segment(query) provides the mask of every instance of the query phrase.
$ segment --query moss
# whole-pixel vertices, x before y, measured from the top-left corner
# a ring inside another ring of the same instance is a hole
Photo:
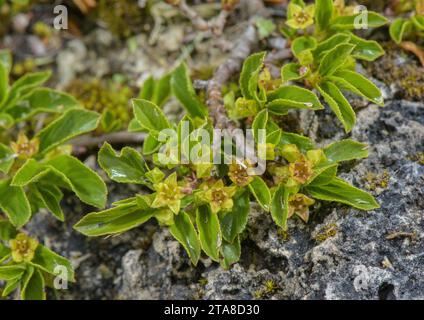
[[[381,58],[373,62],[366,63],[366,68],[373,76],[382,81],[387,85],[390,86],[394,85],[399,88],[396,98],[405,99],[415,101],[420,101],[424,100],[424,74],[417,60],[410,58],[412,55],[407,54],[399,48],[391,44],[385,44],[384,47],[386,54]],[[403,57],[408,61],[402,64],[398,64],[396,61]]]
[[[274,293],[278,288],[278,287],[274,280],[270,279],[266,280],[264,285],[265,289],[265,292],[269,294]]]
[[[268,279],[263,283],[261,288],[253,292],[253,297],[256,299],[262,299],[268,295],[275,293],[279,288],[275,281],[272,279]]]
[[[253,293],[253,297],[256,299],[262,299],[264,296],[264,291],[262,290],[257,290]]]
[[[329,238],[333,237],[337,234],[338,228],[337,230],[337,226],[334,222],[323,227],[319,232],[314,238],[318,243],[322,243],[323,242]]]
[[[203,287],[207,285],[208,283],[208,279],[206,278],[200,278],[198,281],[199,285]]]
[[[287,230],[279,229],[278,228],[278,233],[281,237],[284,242],[289,241],[291,237],[288,231]]]
[[[424,152],[418,152],[418,153],[411,155],[408,156],[408,159],[414,162],[416,162],[420,164],[420,165],[424,165]]]
[[[140,27],[144,26],[145,22],[143,10],[138,6],[137,1],[131,0],[100,0],[94,13],[96,17],[105,23],[107,28],[114,34],[120,37],[126,38],[140,31]]]
[[[386,189],[388,187],[390,179],[390,175],[388,171],[384,169],[383,173],[377,174],[373,172],[367,172],[363,179],[362,179],[365,184],[365,186],[368,190],[373,191],[377,189],[378,188]]]
[[[129,122],[131,113],[129,101],[133,96],[133,92],[131,88],[127,86],[97,79],[92,79],[87,81],[79,80],[75,80],[67,87],[66,91],[74,96],[86,109],[95,111],[103,114],[108,111],[114,119],[120,122],[120,128],[114,128],[117,130],[125,128]]]

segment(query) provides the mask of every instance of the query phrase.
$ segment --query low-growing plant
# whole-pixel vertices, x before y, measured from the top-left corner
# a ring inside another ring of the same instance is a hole
[[[52,251],[24,233],[18,233],[14,227],[6,220],[0,220],[0,279],[6,282],[1,294],[3,298],[18,289],[20,298],[24,300],[43,300],[46,298],[45,287],[65,286],[65,283],[75,281],[73,268],[68,260]]]
[[[281,77],[283,82],[294,81],[301,81],[307,87],[317,90],[341,122],[348,133],[356,122],[355,112],[346,97],[344,91],[350,92],[365,98],[383,107],[384,103],[380,90],[370,81],[355,71],[356,59],[373,61],[384,54],[384,50],[376,41],[362,39],[352,32],[363,24],[368,28],[378,27],[387,23],[387,19],[374,12],[361,12],[355,13],[354,7],[346,7],[344,1],[318,0],[314,4],[306,5],[301,1],[291,1],[288,8],[288,19],[286,23],[289,27],[291,38],[291,49],[298,62],[284,65],[281,70]],[[303,35],[299,36],[298,29],[303,30]],[[308,28],[313,30],[308,33]]]
[[[114,132],[126,129],[129,123],[130,118],[129,114],[131,110],[128,100],[133,96],[132,89],[124,84],[114,82],[113,80],[109,81],[103,81],[99,79],[94,79],[82,80],[78,79],[73,81],[68,85],[66,90],[78,100],[84,108],[97,112],[101,115],[100,123],[96,131],[98,134]]]
[[[4,130],[8,130],[9,139],[0,144],[0,212],[8,218],[0,220],[0,240],[7,242],[0,244],[0,279],[7,281],[6,287],[3,291],[3,296],[9,294],[20,285],[20,294],[23,299],[45,298],[44,285],[51,281],[49,274],[54,274],[66,281],[73,281],[73,272],[69,262],[25,234],[18,232],[41,208],[45,208],[59,220],[64,221],[64,215],[60,203],[64,195],[62,190],[70,190],[82,201],[90,205],[101,208],[105,205],[107,190],[104,182],[95,172],[87,167],[78,159],[71,155],[71,147],[63,144],[72,138],[95,129],[98,125],[100,114],[82,109],[71,96],[55,90],[39,87],[49,78],[49,72],[27,74],[10,85],[7,77],[11,67],[10,55],[2,51],[0,58],[0,111]],[[40,113],[55,113],[59,116],[40,130],[34,133],[21,131],[13,138],[22,122]],[[62,266],[66,271],[54,269]]]
[[[217,113],[224,110],[211,110],[211,100],[222,98],[219,94],[208,92],[208,103],[195,90],[185,63],[160,79],[147,78],[137,99],[132,100],[134,118],[129,121],[128,131],[147,133],[141,150],[127,146],[117,151],[106,141],[98,152],[98,163],[110,179],[118,183],[138,185],[140,192],[131,197],[114,202],[109,209],[86,214],[73,228],[86,236],[102,236],[118,234],[137,227],[152,219],[168,229],[172,235],[184,248],[193,264],[197,264],[203,252],[212,260],[227,268],[238,261],[241,255],[241,241],[246,237],[249,214],[255,204],[271,218],[287,238],[289,218],[307,223],[316,201],[338,202],[360,210],[373,210],[380,207],[373,196],[337,176],[340,162],[361,159],[368,156],[367,145],[348,139],[340,140],[319,149],[309,137],[283,130],[280,125],[282,117],[292,110],[304,109],[312,112],[324,109],[320,97],[328,104],[348,132],[354,127],[356,115],[344,91],[351,92],[379,105],[383,105],[382,93],[370,80],[355,71],[356,59],[373,61],[385,53],[376,41],[362,39],[352,32],[359,26],[379,27],[388,21],[378,13],[368,12],[366,22],[354,8],[345,6],[344,1],[318,0],[311,5],[301,0],[292,0],[288,7],[286,27],[282,30],[290,42],[295,61],[282,66],[280,79],[274,79],[265,65],[266,52],[254,53],[244,60],[237,88],[231,88],[223,99],[229,117]],[[9,77],[12,62],[9,54],[0,52],[0,126],[7,134],[0,145],[0,209],[5,218],[0,220],[0,279],[6,281],[3,297],[18,289],[22,299],[45,299],[45,286],[52,286],[56,280],[73,281],[74,275],[71,264],[20,230],[41,208],[48,209],[58,220],[65,220],[61,204],[64,189],[72,191],[82,202],[101,209],[106,205],[107,187],[99,176],[71,154],[71,147],[64,145],[71,138],[96,129],[101,119],[106,131],[116,129],[115,116],[106,117],[81,107],[74,98],[61,92],[39,87],[50,77],[48,72],[30,73],[10,84]],[[23,121],[36,117],[40,113],[53,113],[56,118],[41,129],[22,131],[17,130]],[[177,122],[171,122],[161,108],[171,95],[185,108],[186,114]],[[260,38],[266,37],[275,30],[271,20],[256,20]],[[268,292],[275,291],[275,285],[270,283]],[[63,266],[60,274],[56,266]]]
[[[306,5],[303,0],[291,0],[288,6],[286,23],[281,29],[282,33],[289,39],[293,40],[300,35],[309,35],[313,36],[319,41],[325,40],[337,33],[351,33],[355,30],[362,29],[376,28],[387,24],[388,20],[383,16],[375,12],[366,10],[363,6],[346,6],[344,0],[317,0],[312,4]],[[381,51],[381,47],[377,46],[375,41],[362,40],[361,44],[369,46],[372,51]],[[352,39],[353,43],[355,41],[360,42],[356,39]]]
[[[196,95],[184,64],[177,68],[171,76],[171,90],[188,112],[178,124],[170,123],[163,112],[156,104],[144,99],[133,99],[133,108],[135,119],[139,127],[147,131],[156,146],[147,148],[148,159],[135,149],[126,146],[118,153],[106,142],[99,151],[98,162],[111,179],[120,183],[138,184],[146,188],[146,192],[115,202],[112,208],[88,214],[75,225],[76,230],[88,236],[118,234],[139,226],[154,217],[161,225],[168,227],[172,235],[183,245],[193,264],[197,264],[202,251],[214,261],[219,261],[225,269],[238,260],[241,254],[240,237],[245,230],[252,200],[258,203],[265,212],[270,212],[273,219],[283,230],[287,230],[287,219],[296,215],[307,223],[309,216],[309,207],[314,204],[315,199],[340,202],[362,210],[372,210],[379,206],[372,196],[337,177],[337,165],[343,161],[364,158],[368,153],[365,145],[351,140],[336,142],[323,149],[316,148],[307,137],[282,131],[273,119],[274,114],[283,114],[292,108],[308,108],[312,110],[322,108],[317,97],[311,91],[295,86],[283,86],[268,93],[262,70],[263,52],[249,57],[244,63],[239,82],[243,96],[234,104],[243,117],[254,116],[251,128],[259,158],[269,161],[261,175],[252,175],[253,163],[250,159],[234,156],[232,142],[226,142],[216,150],[211,141],[221,141],[222,137],[214,131],[209,119],[207,108]],[[176,140],[167,135],[163,135],[164,131],[175,133]],[[197,162],[191,158],[193,152],[203,160]],[[260,129],[265,132],[266,140],[261,139]],[[230,143],[230,153],[224,147]],[[216,163],[213,159],[226,160]]]
[[[283,82],[292,81],[301,81],[308,87],[313,88],[319,92],[321,96],[344,126],[346,132],[350,132],[356,121],[356,115],[344,92],[350,92],[360,96],[382,107],[384,103],[381,91],[369,80],[355,70],[355,55],[356,45],[351,43],[351,39],[356,36],[349,34],[337,34],[322,42],[318,43],[312,37],[300,37],[293,41],[292,46],[293,53],[298,60],[298,63],[290,63],[283,66],[281,70],[281,75]]]

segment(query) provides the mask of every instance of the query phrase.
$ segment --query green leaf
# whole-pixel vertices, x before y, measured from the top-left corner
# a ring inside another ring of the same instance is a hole
[[[121,119],[116,118],[112,111],[108,110],[104,110],[101,115],[100,124],[100,128],[103,132],[108,133],[115,131],[117,131],[122,127],[122,123]]]
[[[353,71],[345,70],[340,70],[334,74],[334,79],[333,79],[340,88],[347,90],[364,97],[370,101],[380,106],[384,106],[384,101],[380,90],[369,80],[362,75]]]
[[[304,153],[309,150],[314,149],[315,147],[313,143],[309,138],[302,135],[296,134],[295,133],[283,132],[281,138],[281,145],[290,144],[294,144]]]
[[[102,208],[105,206],[107,194],[107,189],[105,184],[98,174],[94,171],[86,166],[76,158],[68,155],[60,155],[49,161],[46,163],[55,169],[54,173],[62,178],[66,182],[68,186],[82,201],[95,207]]]
[[[63,194],[59,188],[53,185],[45,184],[37,184],[36,189],[41,200],[45,208],[49,210],[53,215],[61,221],[64,221],[64,214],[61,208],[60,203],[61,199],[63,198]]]
[[[229,242],[232,243],[238,234],[242,233],[246,227],[248,218],[248,215],[250,211],[249,192],[244,191],[234,197],[233,202],[234,202],[232,210],[229,212],[224,213],[221,219],[221,227],[223,238]]]
[[[5,260],[9,258],[11,254],[11,249],[7,247],[0,242],[0,264]],[[2,227],[1,223],[0,225],[0,229]],[[1,229],[0,232],[2,232]]]
[[[31,92],[35,88],[41,85],[50,78],[51,74],[50,70],[45,72],[28,73],[23,76],[13,83],[12,87],[10,89],[9,96],[4,109],[7,109],[14,106],[14,104],[18,101],[23,97]]]
[[[164,104],[168,99],[170,95],[171,91],[171,74],[167,74],[162,77],[157,81],[156,81],[152,97],[151,96],[151,101],[160,107],[164,105]]]
[[[258,30],[259,37],[260,39],[264,39],[268,37],[275,31],[276,27],[276,26],[272,20],[273,19],[266,19],[261,17],[257,17],[259,18],[255,19],[255,23]]]
[[[0,181],[0,209],[6,214],[13,225],[19,228],[26,224],[29,220],[31,216],[31,210],[29,202],[22,187],[17,187],[11,186],[9,180]]]
[[[2,50],[0,50],[0,64],[4,64],[2,65],[5,66],[6,70],[8,73],[11,71],[12,67],[12,55],[10,51],[11,50],[4,49]]]
[[[333,0],[316,0],[315,3],[315,20],[317,25],[320,30],[324,30],[327,29],[333,14]]]
[[[55,90],[47,88],[37,88],[32,91],[31,94],[27,96],[12,107],[8,109],[8,113],[10,114],[18,121],[26,119],[36,114],[45,112],[48,113],[62,113],[72,108],[80,107],[80,105],[76,99],[65,93]]]
[[[37,133],[36,137],[40,139],[39,153],[45,153],[62,144],[72,138],[81,134],[92,131],[97,127],[100,116],[98,113],[81,109],[70,109],[62,116],[51,123],[42,130]]]
[[[180,212],[179,214],[174,217],[174,224],[170,226],[170,231],[173,236],[182,244],[189,256],[193,264],[196,266],[200,256],[200,243],[199,238],[191,220],[188,214],[184,212]]]
[[[140,125],[142,127],[152,133],[156,134],[162,130],[172,127],[160,108],[151,102],[146,100],[140,99],[132,99],[133,107],[133,111],[136,119]]]
[[[162,142],[159,142],[153,135],[149,134],[148,134],[145,139],[143,143],[143,154],[146,155],[150,155],[158,151],[160,147],[162,144]]]
[[[294,109],[309,109],[314,110],[311,108],[311,104],[307,103],[297,102],[292,100],[282,99],[275,99],[267,104],[266,107],[268,110],[274,114],[280,115],[284,115],[288,114],[289,110]]]
[[[270,211],[271,194],[269,189],[265,182],[259,176],[255,176],[252,181],[249,185],[249,189],[263,209],[266,211]]]
[[[7,281],[7,283],[4,288],[2,293],[2,297],[6,297],[7,296],[17,288],[21,280],[21,278],[19,277],[11,280]]]
[[[342,123],[344,127],[346,132],[350,132],[352,129],[356,121],[356,117],[355,113],[353,109],[347,100],[337,86],[332,83],[326,80],[317,87],[319,91],[323,97],[337,117]]]
[[[128,183],[145,184],[145,179],[144,177],[146,172],[145,162],[142,156],[135,149],[128,147],[124,147],[119,154],[115,151],[109,143],[105,142],[101,148],[98,155],[98,161],[103,170],[107,173],[110,179],[120,183]]]
[[[332,182],[326,185],[314,186],[307,186],[306,189],[309,194],[313,197],[317,199],[329,201],[333,201],[343,203],[351,206],[358,209],[367,211],[379,208],[379,204],[376,201],[372,195],[349,184],[343,180],[339,178],[335,178]]]
[[[340,44],[333,48],[329,50],[324,54],[322,59],[319,65],[318,73],[322,76],[328,76],[332,74],[336,71],[341,67],[342,67],[346,60],[354,50],[355,46],[351,44]]]
[[[282,134],[282,130],[280,129],[278,129],[268,134],[266,138],[266,142],[274,145],[278,145],[280,143]]]
[[[11,222],[5,219],[1,219],[0,217],[0,240],[7,241],[16,237],[17,231],[15,227],[11,224]]]
[[[303,104],[307,107],[316,110],[322,109],[324,108],[315,94],[309,90],[296,86],[284,86],[272,92],[268,96],[268,101],[272,102],[273,100],[282,99],[292,101],[294,106],[295,103],[299,103]]]
[[[35,159],[28,159],[16,173],[12,179],[11,186],[23,187],[33,182],[36,182],[50,171],[49,167],[38,163]]]
[[[271,214],[272,218],[276,224],[285,230],[287,229],[288,209],[288,205],[289,191],[282,183],[276,190],[272,196],[271,205]]]
[[[7,174],[12,166],[15,160],[15,155],[12,149],[5,145],[0,143],[0,172]]]
[[[33,271],[28,274],[24,279],[24,283],[21,294],[21,298],[24,300],[46,300],[46,294],[44,290],[44,279],[41,272],[37,269],[33,269]]]
[[[323,149],[329,163],[336,163],[344,161],[347,161],[355,159],[360,159],[368,157],[368,145],[349,139],[338,141],[329,145]]]
[[[382,26],[388,23],[388,20],[383,16],[375,12],[368,11],[367,13],[361,12],[353,15],[347,16],[340,16],[336,18],[331,21],[331,28],[335,30],[351,30],[355,29],[355,22],[358,21],[358,27],[356,28],[361,28],[361,24],[366,24],[366,28],[374,28]]]
[[[15,119],[10,115],[7,113],[0,113],[0,129],[7,129],[11,128],[14,124],[15,123]]]
[[[293,81],[294,80],[298,80],[304,78],[306,74],[301,74],[300,71],[302,67],[300,64],[296,63],[289,63],[284,65],[281,69],[281,77],[283,82]]]
[[[8,84],[9,79],[8,75],[9,73],[7,68],[0,60],[0,110],[3,103],[7,100],[9,93],[9,82]]]
[[[87,236],[97,236],[122,233],[123,232],[135,228],[149,220],[153,215],[154,210],[140,210],[139,206],[129,203],[130,204],[125,204],[112,208],[103,211],[90,213],[83,217],[74,227],[79,232]]]
[[[20,290],[20,298],[21,300],[25,300],[25,291],[28,284],[35,270],[35,268],[31,265],[27,265],[26,268],[25,272],[22,277],[21,281]]]
[[[316,49],[312,51],[314,58],[316,61],[320,61],[324,55],[325,54],[330,50],[331,50],[337,46],[337,45],[349,43],[351,36],[350,34],[341,33],[337,33],[326,40],[321,42],[317,45]]]
[[[178,100],[183,106],[191,116],[204,118],[207,114],[207,110],[205,106],[201,103],[197,97],[190,78],[188,69],[186,64],[184,62],[172,72],[171,81],[171,88],[173,93]]]
[[[147,130],[143,128],[135,118],[131,119],[128,125],[128,131],[131,132],[143,132],[147,131]]]
[[[155,84],[155,78],[154,80],[153,76],[149,76],[144,82],[142,85],[138,98],[141,99],[147,100],[151,100],[154,92]]]
[[[385,53],[384,49],[376,41],[372,40],[366,40],[356,36],[352,34],[351,37],[350,43],[354,44],[355,48],[352,54],[353,57],[364,60],[369,61],[373,61],[380,57],[384,55]]]
[[[0,279],[8,281],[13,279],[20,278],[21,278],[25,271],[25,268],[23,264],[19,265],[1,266],[0,267]]]
[[[335,178],[337,174],[338,166],[337,164],[333,165],[327,165],[318,169],[315,169],[315,175],[308,184],[310,186],[314,186],[325,185],[329,183]]]
[[[262,68],[266,52],[260,52],[251,55],[244,61],[242,69],[240,76],[239,82],[242,95],[245,99],[257,100],[257,92],[258,80],[259,74]]]
[[[294,39],[291,45],[291,49],[295,57],[299,58],[301,53],[308,50],[314,50],[317,46],[317,41],[314,37],[308,36],[302,36],[295,39]]]
[[[231,265],[235,263],[240,259],[241,254],[241,250],[240,239],[238,235],[235,240],[231,243],[224,240],[223,241],[221,248],[221,254],[222,256],[221,265],[224,269],[228,269]]]
[[[266,129],[266,127],[268,119],[268,113],[267,109],[263,109],[256,115],[252,124],[253,135],[256,142],[257,140],[258,142],[259,135],[258,131],[262,129]]]
[[[75,281],[73,268],[70,262],[65,258],[52,251],[48,248],[40,244],[39,244],[35,251],[34,257],[31,261],[30,264],[48,273],[56,276],[62,279],[62,280],[74,282]],[[66,274],[61,273],[66,270]]]
[[[424,15],[420,14],[418,14],[411,17],[412,22],[418,30],[423,31],[424,31]]]
[[[404,35],[410,32],[412,28],[412,24],[411,21],[403,18],[398,18],[394,20],[390,26],[389,31],[391,38],[398,44],[401,42],[404,37]]]
[[[211,259],[215,261],[219,261],[219,249],[222,241],[221,234],[220,226],[217,214],[213,214],[208,205],[204,205],[197,209],[196,222],[199,233],[200,242],[203,250]]]

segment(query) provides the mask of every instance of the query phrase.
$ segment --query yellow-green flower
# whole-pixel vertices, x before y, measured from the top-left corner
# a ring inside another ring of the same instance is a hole
[[[203,197],[210,205],[211,209],[213,213],[217,213],[220,211],[224,211],[231,210],[233,206],[233,202],[232,198],[236,191],[236,187],[234,186],[229,187],[225,187],[222,180],[219,180],[213,184],[210,188],[206,190]]]
[[[248,169],[252,166],[247,159],[243,162],[239,162],[235,161],[229,165],[229,170],[228,175],[231,181],[238,186],[243,187],[247,185],[253,180],[253,176],[249,175],[248,173]]]
[[[304,184],[313,176],[314,172],[313,168],[327,161],[324,151],[320,149],[307,150],[306,156],[302,154],[296,145],[292,144],[288,144],[282,147],[282,154],[286,160],[290,162],[288,166],[289,175],[296,183],[300,184]]]
[[[308,222],[309,216],[309,207],[315,203],[316,202],[312,199],[303,194],[299,193],[296,194],[289,197],[289,209],[288,216],[289,218],[295,214],[301,218],[304,222]]]
[[[9,241],[10,246],[12,251],[12,260],[18,263],[23,262],[30,262],[34,257],[35,251],[38,245],[38,241],[30,237],[23,233],[19,233],[16,238]]]
[[[301,184],[305,184],[313,175],[313,165],[311,161],[310,161],[305,157],[301,157],[300,159],[293,163],[289,163],[289,169],[291,177],[297,182]]]
[[[181,192],[181,188],[177,182],[177,176],[175,172],[168,176],[165,181],[154,184],[154,188],[156,191],[156,196],[151,205],[152,208],[157,208],[168,207],[175,214],[179,214],[181,204],[181,200],[185,195]]]
[[[290,10],[291,16],[289,20],[287,20],[286,24],[292,28],[297,29],[305,29],[314,23],[314,19],[315,7],[314,5],[309,5],[303,8],[300,6],[292,3],[288,6],[290,6]]]
[[[278,79],[273,79],[269,70],[269,69],[265,67],[260,73],[259,76],[258,82],[259,86],[265,90],[266,92],[274,90],[278,88],[281,83],[282,82]]]
[[[16,142],[11,142],[10,145],[12,149],[16,155],[19,159],[23,159],[25,160],[30,158],[38,152],[39,148],[39,140],[36,138],[29,140],[27,136],[22,132],[20,132],[18,136],[18,138]]]

